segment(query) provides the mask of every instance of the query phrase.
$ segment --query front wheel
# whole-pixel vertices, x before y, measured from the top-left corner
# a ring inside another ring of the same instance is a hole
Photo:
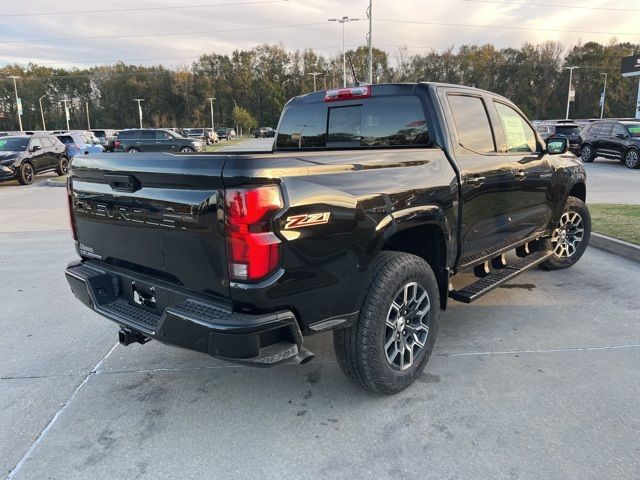
[[[29,185],[33,183],[35,176],[35,172],[33,166],[29,163],[23,163],[19,171],[18,180],[21,185]]]
[[[133,148],[129,148],[126,152],[130,154],[133,154],[140,153],[140,150],[132,147]]]
[[[439,314],[439,292],[436,279],[428,263],[421,258],[411,254],[385,251],[379,254],[374,261],[369,285],[360,314],[355,324],[350,327],[334,331],[334,345],[340,368],[350,379],[363,388],[377,393],[390,394],[396,393],[408,387],[420,376],[431,354],[436,338]]]
[[[583,201],[575,197],[569,197],[566,204],[558,225],[551,237],[545,240],[545,244],[546,248],[553,251],[553,255],[547,260],[541,264],[542,268],[549,270],[557,270],[571,267],[582,257],[589,243],[591,231],[591,218],[589,210]]]
[[[625,153],[624,162],[627,168],[634,169],[640,168],[640,156],[638,150],[632,148]]]
[[[192,153],[195,151],[192,148],[188,147],[183,147],[179,150],[181,154],[182,153]]]

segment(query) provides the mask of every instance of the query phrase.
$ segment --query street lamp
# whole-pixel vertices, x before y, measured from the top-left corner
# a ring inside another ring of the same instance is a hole
[[[22,78],[18,76],[13,75],[6,78],[11,79],[13,80],[14,88],[16,103],[16,107],[18,116],[19,128],[22,133],[23,130],[21,118],[22,113],[21,110],[22,110],[21,101],[18,95],[16,79]]]
[[[214,120],[213,101],[217,98],[215,97],[207,97],[206,100],[208,100],[210,102],[211,122],[211,126],[212,130],[215,130],[214,124]]]
[[[142,123],[142,113],[141,102],[145,100],[141,98],[132,99],[138,103],[139,117],[140,128],[142,129],[143,128]]]
[[[566,114],[566,119],[570,118],[569,117],[569,115],[570,103],[573,96],[574,102],[575,100],[575,90],[572,90],[572,78],[573,70],[575,69],[579,69],[579,67],[573,66],[569,67],[564,68],[570,71],[569,84],[567,103]]]
[[[320,72],[310,72],[307,74],[313,76],[313,84],[314,92],[317,91],[316,84],[316,77],[323,74]]]
[[[369,84],[373,84],[373,58],[372,35],[372,0],[369,1],[369,6],[367,10],[367,17],[369,21],[369,30],[366,38],[368,43],[368,68]]]
[[[345,24],[349,22],[359,21],[359,18],[351,18],[347,16],[344,16],[340,18],[332,18],[327,20],[331,22],[336,22],[342,24],[342,42],[343,64],[343,87],[347,86],[346,62],[345,39]]]
[[[601,76],[604,76],[604,86],[600,102],[601,103],[601,107],[600,118],[601,120],[603,118],[604,108],[606,95],[607,81],[608,74],[606,73],[600,73]]]
[[[70,116],[67,104],[68,100],[68,99],[64,98],[63,101],[64,105],[66,122],[67,130],[68,132],[70,129],[69,123],[70,117]]]
[[[46,97],[46,95],[41,95],[43,96],[39,97],[39,102],[41,117],[42,123],[42,127],[46,132],[46,127],[43,109],[42,100],[42,99]]]

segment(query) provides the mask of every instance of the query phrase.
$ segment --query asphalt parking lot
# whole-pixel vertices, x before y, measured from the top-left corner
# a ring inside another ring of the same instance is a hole
[[[0,185],[0,280],[0,329],[0,476],[13,479],[202,478],[412,478],[640,479],[640,409],[640,298],[637,293],[640,265],[591,248],[575,268],[555,273],[534,270],[470,306],[453,303],[443,316],[436,348],[421,380],[398,396],[380,397],[361,392],[342,375],[335,361],[330,334],[308,338],[307,347],[317,355],[308,365],[284,365],[266,370],[228,364],[196,353],[157,344],[118,346],[116,325],[98,316],[76,301],[63,278],[64,266],[76,257],[67,227],[65,189],[43,186],[43,177],[34,186]],[[606,201],[608,193],[618,192],[610,201],[619,202],[640,190],[640,172],[627,170],[620,164],[597,162],[589,166],[589,201]],[[252,140],[240,148],[255,149],[266,146],[271,140]]]

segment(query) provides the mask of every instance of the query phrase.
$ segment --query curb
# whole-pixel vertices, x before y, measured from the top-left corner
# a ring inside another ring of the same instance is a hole
[[[591,246],[623,257],[636,262],[640,262],[640,246],[614,238],[592,232],[589,244]]]

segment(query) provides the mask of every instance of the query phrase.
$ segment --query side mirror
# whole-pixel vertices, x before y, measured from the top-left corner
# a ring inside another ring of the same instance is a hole
[[[568,142],[566,138],[551,138],[547,140],[547,153],[551,155],[558,155],[566,153],[568,149]]]
[[[41,147],[39,146],[33,146],[30,148],[30,152],[32,152],[32,153],[37,151],[41,149]]]
[[[623,133],[619,133],[615,135],[616,138],[621,139],[626,139],[627,137],[627,135]]]

